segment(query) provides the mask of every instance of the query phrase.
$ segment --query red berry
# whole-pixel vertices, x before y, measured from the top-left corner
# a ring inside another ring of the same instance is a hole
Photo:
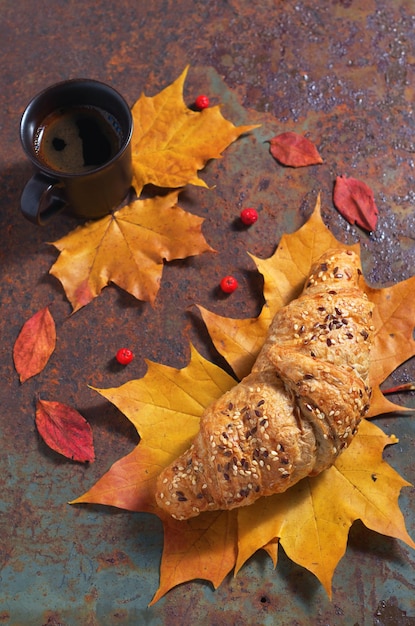
[[[255,208],[246,208],[241,211],[240,216],[242,222],[246,225],[251,225],[255,223],[258,219],[258,214]]]
[[[134,358],[134,354],[133,353],[130,349],[126,348],[122,348],[117,351],[116,355],[116,359],[120,364],[125,365],[129,364],[133,359]]]
[[[209,97],[206,95],[202,94],[197,97],[195,101],[195,105],[197,109],[202,110],[209,107],[210,103]]]
[[[230,276],[226,276],[220,281],[220,286],[223,292],[229,294],[235,291],[238,287],[238,283],[237,279],[232,276],[228,275]]]

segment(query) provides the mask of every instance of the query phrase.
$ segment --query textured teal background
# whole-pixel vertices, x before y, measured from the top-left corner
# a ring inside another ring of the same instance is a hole
[[[318,192],[322,194],[323,218],[338,239],[349,244],[360,240],[366,278],[378,287],[403,280],[414,274],[414,37],[413,1],[333,0],[329,2],[264,0],[259,4],[241,0],[182,0],[70,2],[46,0],[0,3],[1,88],[0,93],[0,337],[0,439],[0,624],[19,626],[111,626],[115,624],[272,626],[415,624],[415,552],[405,545],[367,530],[359,521],[352,527],[348,549],[334,576],[332,603],[316,579],[281,553],[276,571],[266,554],[256,554],[235,577],[231,574],[216,592],[204,581],[189,582],[171,591],[154,606],[147,608],[157,588],[163,538],[157,518],[98,506],[71,506],[66,503],[85,492],[118,459],[138,444],[137,433],[122,415],[87,386],[114,387],[146,373],[145,358],[177,367],[187,365],[190,339],[204,355],[219,362],[193,305],[198,303],[224,316],[243,317],[257,316],[262,306],[261,281],[247,251],[264,258],[272,254],[282,234],[298,229],[311,214]],[[201,174],[210,189],[187,189],[180,197],[180,206],[205,218],[202,232],[217,252],[167,264],[154,309],[113,287],[73,316],[60,284],[47,273],[57,254],[47,243],[60,238],[78,223],[67,214],[40,230],[27,222],[19,214],[19,195],[31,172],[18,141],[19,118],[31,96],[47,85],[70,77],[87,76],[108,82],[121,91],[131,105],[142,92],[152,96],[180,75],[187,63],[191,65],[184,93],[189,105],[198,93],[207,92],[233,123],[261,123],[262,127],[233,145]],[[36,397],[74,405],[89,421],[94,431],[97,459],[90,467],[74,464],[46,449],[33,426]],[[58,345],[45,371],[21,386],[13,366],[11,349],[23,322],[48,303],[57,324]],[[332,184],[339,173],[360,178],[373,188],[380,213],[379,227],[371,236],[346,223],[332,206]],[[323,155],[324,165],[294,170],[281,167],[270,157],[267,139],[286,130],[308,133]],[[387,416],[376,421],[388,434],[397,434],[400,443],[385,450],[385,459],[410,482],[415,483],[415,422],[412,416]],[[415,538],[414,488],[403,489],[400,502],[410,535]],[[216,287],[222,275],[235,273],[241,286],[229,299],[219,298]],[[258,207],[259,223],[247,230],[238,229],[236,219],[244,205]],[[138,355],[128,368],[115,367],[112,355],[126,344]],[[394,373],[388,385],[415,379],[415,364],[411,361]],[[414,394],[393,397],[402,404],[415,407]]]

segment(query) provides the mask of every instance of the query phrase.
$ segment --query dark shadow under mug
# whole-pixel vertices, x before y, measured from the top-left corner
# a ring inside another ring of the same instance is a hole
[[[32,99],[23,114],[20,126],[20,137],[23,148],[36,169],[36,173],[27,183],[22,193],[20,205],[23,215],[32,222],[42,224],[67,207],[77,216],[92,219],[99,218],[109,213],[123,202],[130,190],[132,181],[131,140],[133,125],[131,110],[121,95],[111,87],[98,81],[87,79],[72,79],[54,85],[44,90]]]

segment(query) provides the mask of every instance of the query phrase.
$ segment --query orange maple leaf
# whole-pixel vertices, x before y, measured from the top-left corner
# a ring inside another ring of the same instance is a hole
[[[115,506],[126,510],[150,512],[160,516],[164,524],[165,548],[161,572],[160,587],[153,603],[171,588],[180,583],[201,577],[210,580],[217,588],[235,564],[236,554],[236,530],[234,514],[219,512],[188,521],[185,525],[186,533],[181,523],[162,513],[156,504],[154,496],[156,479],[161,470],[188,446],[198,430],[200,415],[211,398],[220,396],[235,383],[234,379],[217,366],[206,360],[192,347],[191,361],[187,367],[179,370],[147,361],[148,371],[142,379],[131,381],[118,388],[96,390],[120,409],[135,424],[144,445],[138,446],[128,455],[116,462],[104,476],[85,494],[72,503],[93,502]],[[216,557],[212,568],[212,554]]]
[[[228,511],[207,513],[183,522],[174,520],[157,508],[154,497],[155,482],[160,471],[185,450],[198,431],[199,418],[207,405],[236,383],[234,379],[216,366],[203,359],[192,346],[191,358],[188,366],[180,370],[152,363],[143,379],[128,382],[117,389],[96,390],[110,401],[134,423],[142,439],[134,451],[119,461],[85,494],[74,501],[107,504],[130,510],[151,512],[163,519],[165,543],[161,566],[160,587],[153,599],[153,603],[175,585],[196,578],[206,578],[217,586],[233,567],[237,571],[256,550],[264,548],[276,564],[278,543],[282,544],[289,557],[314,573],[330,595],[333,573],[346,548],[348,532],[353,521],[360,518],[366,526],[380,533],[400,539],[415,549],[415,544],[409,536],[398,503],[401,488],[408,485],[382,458],[383,447],[398,440],[388,437],[376,426],[365,419],[352,443],[331,468],[316,477],[306,479],[281,494],[261,499],[249,507]],[[216,346],[240,377],[248,372],[263,342],[271,318],[278,309],[299,293],[312,263],[326,250],[333,247],[348,248],[336,241],[322,223],[319,202],[307,224],[294,234],[284,236],[275,254],[265,261],[256,260],[260,272],[264,275],[266,304],[260,316],[254,320],[231,320],[203,312],[203,316]],[[362,277],[362,286],[379,309],[374,319],[376,335],[370,374],[377,393],[370,413],[399,408],[383,399],[378,385],[401,361],[415,354],[415,344],[412,338],[413,323],[406,311],[414,284],[412,280],[384,290],[376,290],[367,286]],[[207,572],[205,555],[209,557],[209,568]]]
[[[137,200],[115,212],[101,219],[79,227],[53,244],[60,251],[60,255],[50,271],[62,284],[75,312],[98,295],[104,287],[113,282],[136,298],[153,304],[159,290],[163,268],[163,260],[179,259],[213,250],[207,243],[201,232],[202,219],[182,210],[177,204],[179,191],[175,191],[167,195],[143,200]]]
[[[187,107],[183,99],[183,89],[188,70],[188,66],[178,79],[155,96],[149,97],[142,94],[132,108],[134,127],[132,146],[134,177],[134,184],[138,196],[145,184],[152,184],[159,187],[176,188],[191,184],[201,186],[207,186],[196,174],[210,159],[219,158],[224,150],[241,135],[259,126],[249,125],[236,127],[222,116],[219,106],[210,107],[200,111],[193,111]]]

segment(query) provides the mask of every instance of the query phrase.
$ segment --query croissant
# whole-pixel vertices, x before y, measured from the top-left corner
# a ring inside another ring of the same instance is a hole
[[[157,480],[156,499],[157,505],[179,520],[191,518],[204,511],[234,508],[251,504],[260,497],[283,492],[306,476],[314,476],[331,466],[356,434],[359,422],[368,410],[371,391],[369,387],[369,359],[373,333],[371,304],[359,286],[360,269],[358,256],[352,250],[333,250],[324,254],[312,268],[302,294],[277,312],[270,326],[265,342],[249,375],[204,410],[200,422],[200,430],[188,450],[161,472]]]

